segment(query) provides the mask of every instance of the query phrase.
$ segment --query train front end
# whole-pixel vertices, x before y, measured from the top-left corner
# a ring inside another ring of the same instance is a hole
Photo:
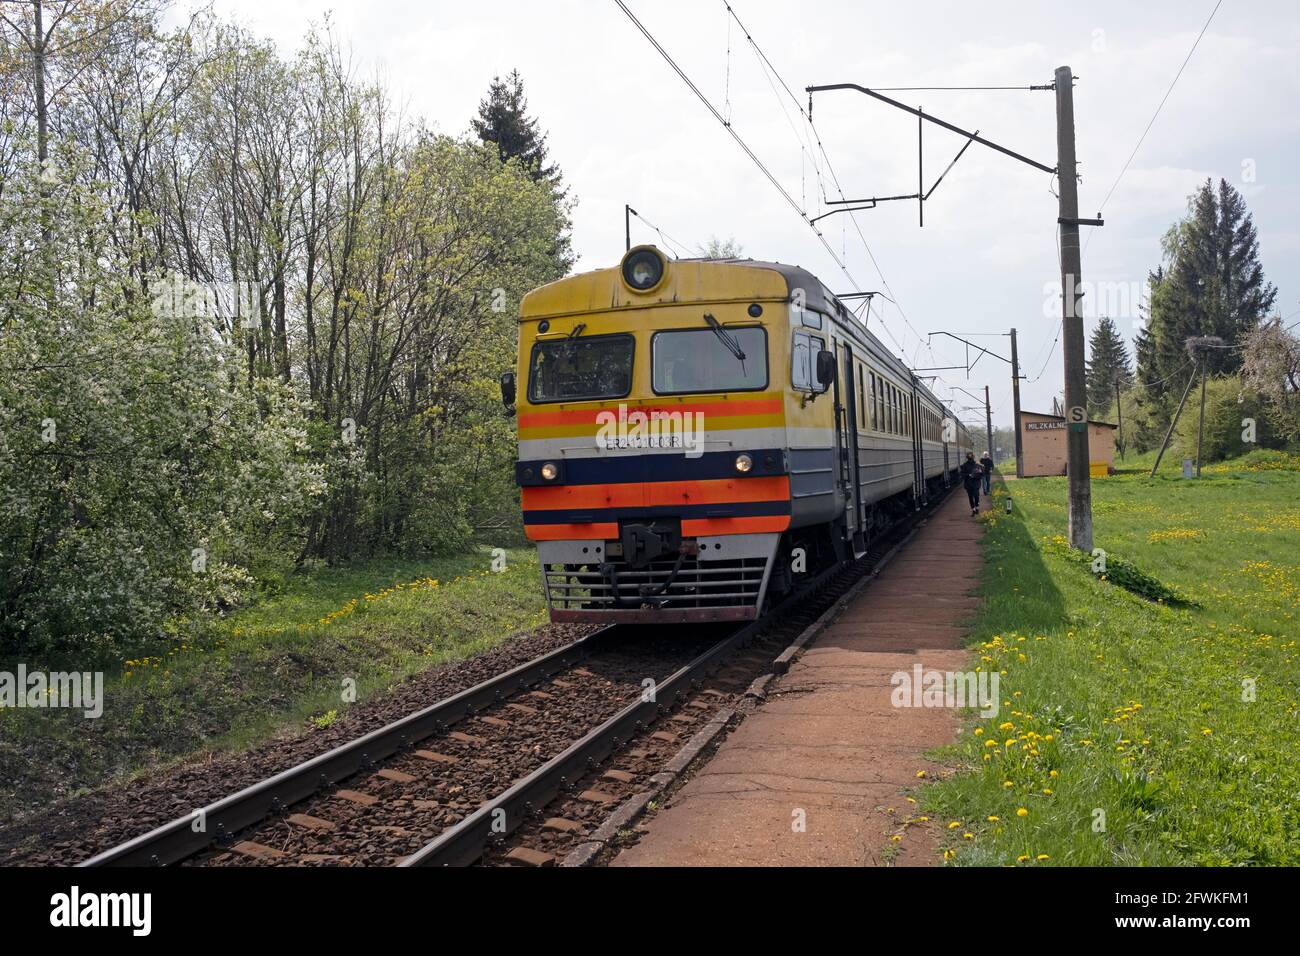
[[[669,260],[653,247],[632,249],[618,267],[566,278],[530,293],[521,305],[518,373],[503,384],[516,406],[519,443],[517,470],[526,534],[537,546],[552,621],[641,621],[667,623],[754,619],[762,607],[781,536],[790,526],[791,506],[781,371],[789,361],[785,350],[789,289],[780,274],[723,262]]]

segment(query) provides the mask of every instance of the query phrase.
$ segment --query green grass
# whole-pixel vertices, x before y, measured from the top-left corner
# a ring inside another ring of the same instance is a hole
[[[1152,456],[1113,477],[1092,482],[1096,546],[1195,603],[1179,607],[1135,594],[1064,547],[1066,487],[1063,477],[1010,482],[1014,513],[989,513],[982,608],[975,623],[972,646],[978,666],[1000,672],[1002,709],[995,719],[970,718],[957,743],[937,755],[957,771],[916,793],[931,817],[942,821],[952,862],[973,865],[1300,865],[1300,657],[1296,646],[1300,605],[1300,458],[1257,452],[1207,469],[1199,482],[1178,479],[1181,466],[1148,478]]]
[[[325,568],[290,576],[278,593],[224,618],[191,622],[180,629],[189,635],[148,648],[106,672],[104,716],[92,721],[66,710],[0,709],[0,820],[25,803],[66,795],[203,750],[242,750],[287,730],[328,726],[350,706],[343,692],[353,685],[359,701],[409,675],[446,660],[462,658],[498,644],[513,633],[540,625],[546,619],[533,549],[507,551],[505,571],[492,573],[490,551],[441,559],[365,562],[342,568]],[[28,671],[54,668],[57,663],[26,660]],[[0,670],[14,670],[14,663],[4,662]]]

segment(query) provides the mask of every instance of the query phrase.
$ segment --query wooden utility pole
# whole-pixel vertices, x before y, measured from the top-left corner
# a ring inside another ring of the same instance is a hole
[[[1150,477],[1154,477],[1179,420],[1192,385],[1195,381],[1195,370],[1189,378],[1176,413],[1171,422],[1151,470]]]
[[[1011,348],[1011,357],[1013,388],[1013,423],[1016,465],[1016,478],[1023,478],[1023,454],[1021,429],[1020,381],[1018,360],[1017,337],[1016,329],[1010,329]]]
[[[1200,358],[1201,393],[1200,398],[1200,419],[1198,425],[1198,436],[1196,460],[1196,478],[1201,478],[1202,453],[1206,396],[1206,375],[1207,357],[1205,352],[1201,351]]]
[[[1120,387],[1118,378],[1114,380],[1114,387],[1117,417],[1118,421],[1118,444],[1121,461],[1124,461],[1124,448],[1122,424],[1122,412]]]
[[[1055,70],[1057,122],[1060,248],[1063,298],[1063,320],[1062,337],[1065,385],[1065,415],[1067,422],[1067,462],[1069,501],[1068,543],[1075,548],[1090,553],[1093,546],[1087,408],[1084,329],[1079,304],[1081,296],[1081,263],[1072,71],[1067,65]]]

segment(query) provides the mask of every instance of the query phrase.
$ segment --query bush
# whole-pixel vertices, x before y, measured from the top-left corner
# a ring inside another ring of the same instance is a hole
[[[108,240],[109,211],[93,190],[69,180],[43,195],[33,174],[9,182],[0,204],[0,300],[5,303],[0,343],[0,651],[108,655],[159,635],[172,616],[228,607],[245,599],[254,582],[247,569],[255,556],[288,555],[293,529],[324,489],[320,465],[308,459],[306,410],[289,385],[265,378],[248,385],[239,374],[241,350],[205,322],[153,308],[135,253]],[[77,156],[67,156],[63,168],[75,170]]]
[[[1204,440],[1202,451],[1202,463],[1211,462],[1239,456],[1256,449],[1277,447],[1278,440],[1269,418],[1264,400],[1257,392],[1244,388],[1238,376],[1224,376],[1209,379],[1206,384],[1206,398]],[[1198,382],[1193,388],[1171,444],[1171,449],[1178,458],[1196,458],[1198,436],[1200,388]],[[1242,439],[1249,436],[1246,419],[1254,422],[1254,443]]]

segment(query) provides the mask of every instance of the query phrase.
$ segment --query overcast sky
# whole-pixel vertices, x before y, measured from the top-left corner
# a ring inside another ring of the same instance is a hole
[[[404,108],[447,134],[463,133],[492,77],[519,68],[533,112],[576,200],[573,235],[579,271],[610,266],[623,254],[623,205],[629,203],[668,235],[666,244],[644,223],[633,222],[633,240],[675,246],[688,256],[713,236],[736,239],[748,256],[801,264],[836,291],[889,290],[897,305],[876,298],[870,323],[877,336],[914,366],[962,365],[964,347],[928,332],[976,333],[993,350],[1007,355],[1007,339],[987,335],[1018,327],[1025,409],[1048,410],[1063,381],[1060,346],[1050,353],[1059,325],[1056,201],[1049,175],[973,144],[926,205],[924,228],[918,228],[916,202],[891,202],[855,216],[875,262],[846,214],[818,223],[848,276],[780,194],[612,0],[216,0],[216,10],[293,50],[309,25],[330,15],[361,73],[382,75]],[[780,76],[806,105],[806,85],[851,82],[870,87],[1019,86],[1048,83],[1060,64],[1073,67],[1083,217],[1096,214],[1214,7],[1214,1],[1017,3],[732,0],[732,7]],[[1298,171],[1300,167],[1300,12],[1291,0],[1225,0],[1104,211],[1105,228],[1085,231],[1084,281],[1098,284],[1084,304],[1111,314],[1129,339],[1137,332],[1135,296],[1160,258],[1160,236],[1186,209],[1187,196],[1205,177],[1226,178],[1245,194],[1259,230],[1263,262],[1285,317],[1300,312]],[[765,70],[721,0],[626,0],[630,8],[811,217],[820,214],[818,171],[829,199],[839,196],[794,104]],[[917,120],[857,92],[819,93],[812,116],[829,160],[848,198],[915,192],[917,185]],[[1054,98],[1050,91],[930,92],[888,94],[1051,166],[1056,166]],[[987,357],[970,373],[944,371],[935,389],[949,398],[945,383],[993,395],[995,422],[1010,424],[1010,369]],[[923,156],[927,189],[961,146],[961,137],[928,125]]]

